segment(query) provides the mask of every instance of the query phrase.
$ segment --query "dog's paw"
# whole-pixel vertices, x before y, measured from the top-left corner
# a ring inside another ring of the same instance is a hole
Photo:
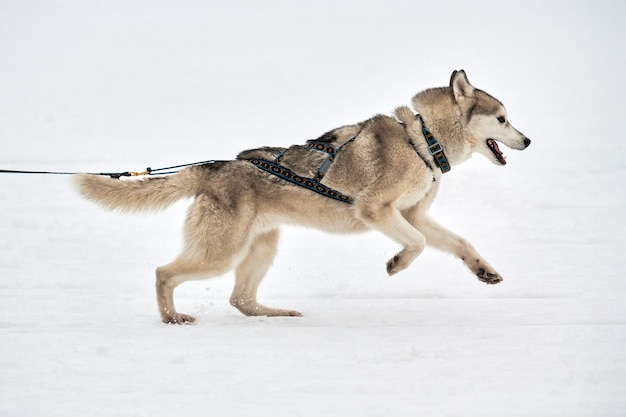
[[[398,253],[398,255],[396,255],[386,263],[386,270],[389,276],[392,276],[406,268],[406,267],[401,265],[401,258]]]
[[[423,247],[417,248],[419,249],[404,247],[400,252],[387,262],[386,267],[387,272],[389,276],[395,275],[397,273],[408,268],[421,252],[423,249]]]
[[[287,317],[300,317],[304,316],[300,312],[293,310],[280,310],[276,309],[274,313],[270,314],[267,314],[268,317],[278,317],[282,316]]]
[[[246,302],[242,302],[237,298],[231,299],[231,304],[239,310],[243,314],[247,316],[260,316],[277,317],[281,316],[292,317],[300,317],[303,315],[299,312],[294,310],[290,310],[271,308],[258,303],[256,300],[249,300]]]
[[[497,284],[503,281],[503,278],[496,272],[489,272],[484,269],[485,268],[480,268],[476,274],[476,275],[480,281],[484,282],[487,284]]]
[[[163,322],[167,324],[191,324],[195,323],[196,319],[193,317],[188,315],[177,313],[176,314],[165,317],[163,317]]]

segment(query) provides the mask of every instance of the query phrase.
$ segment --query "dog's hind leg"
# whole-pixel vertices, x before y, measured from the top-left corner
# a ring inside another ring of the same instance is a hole
[[[174,305],[173,294],[175,288],[186,280],[183,276],[200,273],[200,269],[195,266],[195,263],[179,258],[169,264],[157,268],[156,273],[156,283],[157,301],[160,314],[164,323],[179,324],[191,323],[195,322],[195,318],[185,314],[177,313]]]
[[[286,310],[271,308],[258,303],[256,298],[258,288],[263,278],[271,265],[276,253],[279,234],[278,228],[255,237],[246,256],[236,269],[236,282],[230,299],[230,303],[246,316],[302,316],[298,311]]]
[[[179,324],[193,323],[196,319],[188,315],[177,312],[174,305],[173,294],[176,287],[189,280],[207,279],[221,275],[231,270],[237,259],[237,255],[229,256],[225,256],[219,260],[212,259],[211,257],[201,258],[198,260],[187,258],[184,252],[180,257],[168,264],[157,268],[156,273],[156,282],[157,302],[162,319],[164,323]]]
[[[191,323],[195,321],[193,317],[178,313],[174,307],[173,294],[175,287],[188,280],[210,278],[224,274],[239,264],[249,251],[251,237],[249,235],[255,211],[250,209],[248,204],[238,204],[237,198],[243,198],[241,192],[238,196],[230,195],[220,199],[212,195],[199,195],[189,209],[185,224],[183,252],[175,261],[156,269],[156,280],[157,300],[162,320],[167,323]]]

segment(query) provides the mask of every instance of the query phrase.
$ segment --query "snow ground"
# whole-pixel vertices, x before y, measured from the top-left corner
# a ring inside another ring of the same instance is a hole
[[[498,286],[483,286],[455,259],[429,249],[407,271],[388,279],[383,266],[398,246],[378,233],[332,237],[312,230],[285,228],[277,260],[261,288],[261,302],[302,311],[303,318],[247,318],[228,305],[233,276],[186,284],[176,291],[177,308],[198,318],[196,326],[165,326],[159,320],[154,300],[153,269],[177,255],[186,201],[156,215],[130,216],[106,212],[78,198],[66,176],[0,175],[0,416],[231,416],[415,416],[620,416],[626,414],[626,269],[618,258],[625,252],[626,166],[620,126],[626,89],[618,72],[626,63],[623,47],[625,6],[616,2],[525,2],[521,5],[488,2],[318,2],[253,2],[27,1],[0,1],[0,169],[136,170],[198,160],[231,158],[240,150],[254,146],[299,143],[336,126],[394,110],[420,89],[446,84],[451,70],[465,67],[473,84],[494,94],[506,104],[514,124],[534,141],[524,153],[508,151],[509,165],[497,169],[479,156],[448,174],[432,214],[444,224],[468,238],[506,279]]]

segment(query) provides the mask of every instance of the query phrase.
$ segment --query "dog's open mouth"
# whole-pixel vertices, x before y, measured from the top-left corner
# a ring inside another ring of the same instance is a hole
[[[488,147],[494,155],[499,163],[503,165],[507,164],[506,163],[506,157],[500,150],[497,143],[494,139],[488,139],[487,138],[486,143]]]

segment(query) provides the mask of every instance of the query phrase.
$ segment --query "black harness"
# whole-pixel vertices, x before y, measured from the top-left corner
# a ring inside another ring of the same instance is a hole
[[[353,203],[353,199],[350,197],[321,183],[321,181],[330,167],[336,156],[342,149],[346,145],[356,139],[358,133],[342,145],[336,148],[324,142],[310,141],[304,145],[314,150],[328,154],[327,158],[323,161],[313,178],[308,178],[300,176],[291,170],[281,165],[280,162],[286,150],[278,154],[274,161],[270,161],[256,158],[249,160],[253,165],[280,178],[330,198],[349,204]]]
[[[354,136],[343,144],[336,148],[325,142],[313,141],[308,141],[305,145],[313,150],[326,153],[328,156],[322,163],[313,178],[302,177],[291,170],[281,165],[280,162],[287,149],[279,153],[273,161],[255,158],[248,160],[254,165],[260,169],[294,184],[301,186],[324,196],[349,204],[353,204],[353,198],[329,187],[321,183],[322,180],[339,152],[349,143],[355,140],[361,132]],[[428,150],[437,165],[443,173],[450,171],[450,166],[441,146],[427,128],[421,116],[417,115],[422,127],[422,132],[428,145]],[[414,148],[417,154],[424,162],[429,169],[433,169],[430,163]]]

